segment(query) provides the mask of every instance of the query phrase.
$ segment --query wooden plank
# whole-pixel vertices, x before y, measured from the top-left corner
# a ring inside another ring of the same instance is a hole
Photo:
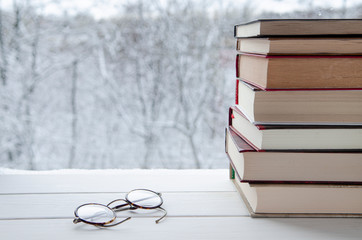
[[[124,198],[125,193],[107,193],[85,194],[76,194],[30,194],[0,195],[0,219],[37,218],[72,218],[75,208],[81,204],[93,202],[106,204],[115,199]],[[247,216],[249,214],[237,192],[195,192],[169,193],[162,193],[164,201],[163,207],[167,210],[169,216]],[[159,216],[162,214],[158,211],[143,210],[136,210],[133,215],[131,211],[125,211],[118,214],[120,216]]]
[[[108,170],[100,171],[63,171],[59,174],[50,172],[37,172],[37,174],[4,174],[0,175],[0,194],[19,193],[94,193],[101,193],[127,191],[137,188],[149,188],[159,192],[200,191],[236,191],[228,176],[228,169],[220,169],[218,170],[116,170],[112,171]]]
[[[337,239],[361,239],[362,233],[362,219],[253,219],[249,217],[225,217],[221,218],[211,217],[179,217],[175,218],[169,218],[159,224],[155,224],[153,220],[149,218],[135,218],[116,227],[108,229],[98,229],[92,226],[81,224],[74,225],[70,219],[30,220],[24,220],[0,221],[0,239],[25,239],[29,240],[48,239],[56,240],[73,239],[116,239],[120,238],[129,240],[160,239],[171,239],[175,240],[194,239],[202,240],[223,239],[289,239],[297,240],[302,239],[317,239],[321,240],[326,239],[330,240]]]

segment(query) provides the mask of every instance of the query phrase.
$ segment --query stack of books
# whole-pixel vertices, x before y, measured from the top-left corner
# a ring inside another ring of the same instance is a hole
[[[236,104],[229,109],[229,125],[226,130],[225,149],[230,161],[230,175],[253,217],[306,217],[362,217],[362,19],[332,19],[306,20],[294,19],[292,20],[260,20],[235,26],[235,31],[237,55],[236,60]]]

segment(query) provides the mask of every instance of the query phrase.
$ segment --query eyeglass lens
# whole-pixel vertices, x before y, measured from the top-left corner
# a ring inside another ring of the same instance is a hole
[[[162,203],[162,198],[156,193],[152,191],[140,189],[141,190],[134,190],[128,193],[126,198],[131,203],[144,208],[152,208],[159,207]]]
[[[116,217],[114,212],[109,208],[103,205],[93,204],[87,204],[85,205],[80,207],[77,211],[77,213],[80,219],[97,224],[101,224],[108,223],[112,222],[115,218]]]

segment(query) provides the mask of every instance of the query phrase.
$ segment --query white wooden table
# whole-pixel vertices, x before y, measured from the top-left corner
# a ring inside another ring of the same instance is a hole
[[[228,170],[124,170],[47,172],[35,174],[0,174],[0,239],[49,239],[76,240],[88,239],[143,239],[208,239],[289,239],[362,239],[362,219],[304,218],[294,219],[290,218],[254,219],[250,217],[243,203],[234,186],[228,177]],[[80,223],[76,225],[72,223],[74,209],[81,204],[89,202],[107,203],[114,199],[124,197],[125,193],[136,188],[148,188],[163,193],[164,207],[168,212],[167,218],[159,224],[155,224],[154,220],[163,213],[156,211],[126,211],[119,214],[120,217],[131,216],[131,220],[113,228],[99,229],[92,226]]]

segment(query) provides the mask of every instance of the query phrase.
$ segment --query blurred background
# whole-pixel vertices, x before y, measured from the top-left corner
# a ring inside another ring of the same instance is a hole
[[[235,87],[235,41],[233,37],[233,25],[261,18],[362,18],[362,1],[342,0],[329,1],[295,0],[211,0],[207,1],[175,0],[117,0],[90,1],[58,0],[0,0],[0,168],[9,168],[35,170],[45,170],[71,168],[97,169],[112,168],[172,168],[176,169],[195,168],[228,168],[228,161],[224,152],[224,135],[228,114],[228,107],[234,103]]]

